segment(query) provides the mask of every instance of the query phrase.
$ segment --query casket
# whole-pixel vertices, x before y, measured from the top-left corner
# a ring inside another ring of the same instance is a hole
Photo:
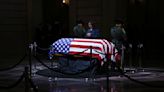
[[[80,56],[85,57],[89,57],[97,59],[102,64],[108,60],[113,61],[111,62],[116,62],[117,58],[118,52],[115,48],[115,47],[113,43],[108,41],[105,39],[94,39],[78,38],[62,38],[54,42],[51,46],[51,48],[49,52],[49,58],[51,59],[56,55],[73,55],[77,57]]]
[[[120,56],[118,53],[117,49],[116,49],[114,44],[111,42],[105,39],[96,39],[78,38],[63,38],[59,39],[53,43],[52,42],[51,48],[49,52],[49,58],[52,59],[59,59],[56,61],[60,64],[58,68],[63,71],[66,72],[76,73],[82,71],[86,69],[88,69],[88,67],[91,67],[96,66],[94,67],[100,66],[99,69],[105,66],[106,67],[108,67],[108,65],[106,65],[106,62],[110,62],[107,64],[111,64],[112,66],[112,62],[115,62],[120,61]],[[91,70],[92,73],[95,70]],[[73,56],[73,60],[72,58]]]

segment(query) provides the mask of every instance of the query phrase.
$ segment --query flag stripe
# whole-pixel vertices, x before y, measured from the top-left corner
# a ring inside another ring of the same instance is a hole
[[[75,52],[80,53],[80,52],[89,53],[91,54],[90,52],[91,52],[89,48],[86,52],[85,50],[87,49],[81,48],[70,48],[72,49],[69,53]],[[92,50],[92,54],[97,54],[99,54],[101,56],[105,55],[105,53],[101,54],[94,50]]]
[[[102,48],[90,46],[86,46],[78,45],[71,45],[71,48],[75,47],[73,48],[77,47],[80,48],[93,49],[102,50]]]
[[[102,44],[92,43],[86,42],[88,43],[82,42],[71,42],[70,48],[69,51],[71,51],[71,48],[77,46],[77,48],[81,48],[78,46],[85,47],[87,48],[85,49],[89,49],[90,47],[91,45],[93,50],[93,48],[100,48],[102,52],[103,50],[104,52],[103,45]]]
[[[74,41],[84,42],[88,41],[89,42],[99,43],[103,45],[103,48],[105,52],[107,47],[105,44],[103,40],[99,39],[87,39],[75,38]]]

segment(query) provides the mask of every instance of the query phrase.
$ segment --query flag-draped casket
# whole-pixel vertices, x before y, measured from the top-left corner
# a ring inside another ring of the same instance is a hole
[[[102,63],[100,64],[102,64],[108,60],[115,62],[118,60],[118,52],[115,48],[114,44],[110,42],[105,39],[94,39],[78,38],[62,38],[56,41],[51,45],[51,50],[50,48],[49,55],[50,59],[52,59],[53,58],[55,54],[61,54],[74,55],[87,56],[94,58],[95,58],[99,61]]]

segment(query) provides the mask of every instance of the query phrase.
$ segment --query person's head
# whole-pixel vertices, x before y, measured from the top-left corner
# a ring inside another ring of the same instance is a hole
[[[93,28],[92,22],[90,20],[88,23],[88,27],[91,28]]]
[[[84,22],[80,20],[79,19],[76,23],[77,25],[81,27],[84,26]]]
[[[115,21],[115,26],[121,28],[123,25],[123,21],[119,19],[118,19],[116,20]]]

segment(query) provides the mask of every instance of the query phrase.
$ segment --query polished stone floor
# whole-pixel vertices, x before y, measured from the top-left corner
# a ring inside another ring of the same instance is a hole
[[[164,92],[164,69],[162,68],[156,68],[152,67],[144,68],[133,68],[125,67],[124,72],[125,70],[125,74],[132,78],[131,80],[127,78],[124,76],[112,76],[108,77],[108,81],[107,82],[107,77],[101,77],[92,79],[88,78],[70,78],[48,77],[36,74],[36,72],[40,70],[45,69],[41,64],[35,63],[32,68],[32,76],[31,78],[34,84],[35,86],[36,84],[37,90],[39,92]],[[24,63],[10,70],[6,71],[0,71],[0,92],[35,92],[31,86],[31,85],[26,83],[24,78],[24,80],[23,80],[17,85],[12,88],[3,88],[1,87],[6,87],[13,84],[14,83],[18,80],[23,73],[24,71],[24,67],[28,65],[28,63]],[[27,84],[29,87],[29,89],[26,89],[27,87],[26,88]]]

